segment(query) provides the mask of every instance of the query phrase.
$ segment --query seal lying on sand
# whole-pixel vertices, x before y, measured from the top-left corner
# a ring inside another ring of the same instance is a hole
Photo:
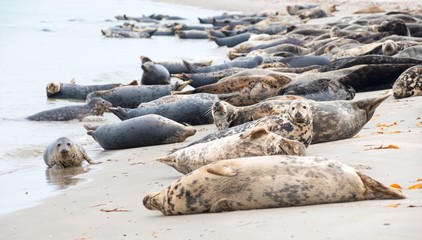
[[[98,98],[93,98],[87,103],[83,105],[73,106],[66,106],[40,112],[30,116],[25,119],[36,121],[67,121],[75,119],[82,121],[86,117],[92,115],[99,116],[103,115],[112,104],[104,99]]]
[[[88,135],[92,136],[104,149],[122,149],[146,146],[175,143],[184,141],[188,137],[194,135],[196,132],[196,128],[188,127],[174,121],[158,115],[152,114],[147,115],[134,118],[125,121],[99,126],[84,125]]]
[[[220,100],[215,94],[199,93],[198,94],[178,95],[173,95],[165,96],[156,100],[141,104],[138,108],[132,109],[126,109],[118,107],[108,109],[122,120],[126,120],[132,118],[149,114],[157,114],[180,123],[194,125],[210,124],[214,122],[210,110],[212,104]]]
[[[350,138],[357,134],[372,117],[377,107],[386,99],[390,96],[390,94],[359,100],[347,101],[344,100],[319,102],[308,100],[310,106],[313,119],[313,126],[312,143],[316,143],[340,140]],[[238,133],[250,128],[262,117],[268,116],[270,114],[280,114],[292,102],[288,100],[277,100],[276,96],[273,100],[267,100],[254,105],[243,107],[239,107],[231,106],[227,103],[219,102],[219,109],[213,109],[213,116],[216,126],[220,129],[226,129],[208,135],[203,138],[191,143],[191,145],[201,142],[208,141],[225,136],[229,133]],[[256,120],[253,122],[247,122],[247,121]]]
[[[342,202],[378,199],[404,199],[404,195],[396,189],[392,189],[340,162],[319,157],[280,156],[273,156],[241,158],[220,161],[206,165],[175,181],[167,187],[158,192],[147,194],[143,200],[143,204],[147,209],[160,211],[165,215],[205,213],[213,213],[227,211],[258,209],[309,205]]]
[[[79,145],[75,143],[66,137],[61,137],[48,145],[48,146],[44,153],[43,157],[44,161],[49,168],[54,168],[61,169],[63,168],[80,166],[85,159],[89,164],[97,164],[100,162],[95,162],[89,157],[84,149]]]
[[[128,84],[108,84],[86,85],[82,85],[76,84],[74,80],[72,80],[71,83],[67,83],[53,82],[47,84],[46,89],[46,93],[48,98],[71,99],[85,100],[88,94],[95,91],[105,90],[109,90],[113,88],[121,86],[138,85],[138,81],[134,80]]]
[[[313,123],[312,125],[313,118],[311,112],[309,103],[304,99],[300,99],[289,102],[285,106],[285,112],[281,112],[277,115],[270,115],[256,121],[243,124],[233,128],[225,129],[228,126],[223,123],[231,120],[227,119],[226,121],[222,120],[227,117],[227,111],[224,110],[224,105],[219,106],[218,102],[214,104],[212,110],[215,123],[220,130],[220,131],[210,134],[192,143],[188,146],[196,144],[196,143],[212,141],[212,140],[244,132],[256,126],[265,126],[268,130],[288,139],[297,140],[303,143],[306,147],[310,145],[312,139]]]
[[[404,98],[414,96],[421,96],[422,94],[422,65],[418,65],[408,69],[400,75],[394,83],[393,87],[392,88],[394,97],[398,99],[399,98]]]
[[[279,135],[268,131],[265,127],[259,126],[243,133],[218,139],[212,141],[198,144],[185,148],[181,149],[164,157],[157,158],[156,160],[172,167],[184,174],[189,173],[207,164],[221,160],[243,157],[273,155],[293,155],[306,156],[306,148],[301,142],[294,140],[290,140]]]

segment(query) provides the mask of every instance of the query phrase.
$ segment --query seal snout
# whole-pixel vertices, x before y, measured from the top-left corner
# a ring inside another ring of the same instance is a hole
[[[60,152],[62,155],[68,154],[69,152],[69,150],[67,149],[61,149]]]

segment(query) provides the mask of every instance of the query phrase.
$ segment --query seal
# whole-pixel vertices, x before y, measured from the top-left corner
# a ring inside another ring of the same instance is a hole
[[[233,47],[243,42],[248,41],[252,34],[248,32],[243,33],[232,36],[225,37],[221,37],[219,38],[210,36],[210,39],[214,41],[218,46],[222,46]]]
[[[209,39],[207,31],[203,30],[199,30],[193,29],[191,30],[176,30],[175,32],[176,36],[180,38],[181,39]]]
[[[154,64],[153,62],[144,62],[141,67],[143,71],[141,82],[142,85],[155,85],[166,84],[170,84],[170,74],[168,70],[162,65],[158,64]]]
[[[392,88],[394,97],[397,99],[401,98],[405,98],[413,96],[421,96],[422,94],[422,65],[418,65],[408,69],[401,74],[394,83]]]
[[[95,97],[99,97],[104,99],[108,101],[115,107],[119,106],[126,108],[134,108],[138,107],[140,103],[151,101],[167,95],[170,95],[172,91],[180,91],[189,84],[189,81],[185,82],[179,80],[172,83],[173,84],[159,85],[150,85],[128,86],[123,86],[115,88],[108,90],[100,91],[96,91],[89,94],[88,93],[87,100]]]
[[[231,61],[226,63],[204,67],[199,67],[195,66],[184,60],[183,61],[186,66],[190,71],[192,73],[201,73],[212,72],[221,70],[234,67],[243,68],[254,68],[258,66],[263,63],[263,58],[260,56],[254,56],[256,57],[247,58],[247,57],[241,60]]]
[[[265,126],[257,126],[243,133],[225,137],[208,142],[198,144],[185,148],[181,149],[166,156],[158,158],[156,160],[167,165],[172,167],[183,174],[187,174],[197,169],[210,163],[222,160],[243,157],[274,155],[293,155],[306,156],[306,148],[301,142],[294,140],[290,140],[267,130]]]
[[[114,108],[110,108],[109,110],[122,120],[126,120],[132,118],[149,114],[157,114],[183,124],[198,125],[209,124],[213,124],[213,118],[210,112],[210,109],[214,102],[220,101],[219,99],[215,94],[199,93],[198,94],[180,95],[173,95],[165,96],[155,100],[142,104],[138,108],[132,109],[125,109],[120,107]]]
[[[44,153],[43,157],[44,161],[49,168],[61,169],[69,167],[76,167],[80,166],[84,160],[91,164],[97,164],[101,162],[94,162],[87,154],[83,147],[66,137],[61,137],[54,141],[50,143]]]
[[[161,191],[147,194],[143,199],[143,204],[147,209],[160,211],[164,215],[172,215],[221,212],[228,211],[286,207],[367,200],[380,199],[402,199],[406,197],[398,190],[388,187],[366,175],[340,162],[320,157],[286,156],[278,155],[274,156],[240,158],[220,161],[206,165],[175,181]]]
[[[153,61],[149,58],[145,56],[141,56],[140,58],[142,63],[151,62],[164,66],[170,73],[171,74],[189,73],[190,71],[182,61],[179,62],[175,61]],[[191,64],[200,67],[206,66],[210,66],[212,63],[212,61],[201,61],[197,62],[188,62]]]
[[[91,136],[99,143],[101,147],[107,150],[112,149],[122,149],[139,147],[174,143],[183,141],[188,137],[194,135],[197,131],[192,127],[188,127],[167,118],[154,114],[146,115],[115,123],[98,126],[92,126],[86,123],[84,126],[87,131],[87,134]]]
[[[197,88],[205,85],[212,84],[217,82],[221,79],[232,75],[242,71],[246,69],[243,68],[227,68],[229,69],[225,69],[218,71],[206,73],[190,73],[172,74],[172,76],[180,79],[185,81],[189,80],[193,80],[190,86]]]
[[[123,86],[138,85],[138,81],[134,80],[128,84],[122,84],[118,83],[106,84],[86,85],[82,85],[76,84],[74,79],[72,79],[71,83],[52,82],[47,84],[46,89],[46,94],[48,98],[68,99],[85,100],[88,94],[95,91],[105,90],[109,90],[119,86]]]
[[[231,128],[227,128],[227,122],[232,120],[227,118],[229,115],[225,106],[231,106],[228,104],[221,104],[223,101],[215,103],[212,108],[212,112],[215,124],[220,131],[210,134],[190,144],[193,145],[197,143],[211,141],[220,138],[240,133],[259,125],[266,126],[269,131],[276,133],[283,137],[302,142],[307,148],[310,144],[312,139],[313,123],[312,125],[313,119],[308,101],[302,98],[291,101],[287,104],[280,106],[279,111],[283,111],[276,115],[268,115],[251,122],[248,122]],[[267,111],[264,109],[258,110],[262,113]],[[278,110],[273,110],[274,112]]]
[[[347,101],[343,100],[333,101],[323,101],[319,102],[310,100],[308,101],[313,119],[312,144],[333,141],[350,138],[357,134],[372,117],[376,109],[384,100],[388,98],[391,94],[386,94],[375,97],[365,98],[366,99]],[[222,101],[219,102],[220,106],[219,109],[212,109],[213,113],[214,122],[219,129],[225,129],[208,135],[190,144],[192,145],[204,141],[210,141],[214,139],[230,135],[230,132],[237,133],[249,128],[258,122],[260,118],[266,117],[269,114],[278,114],[289,106],[292,100],[276,100],[280,97],[284,98],[286,96],[279,96],[256,104],[244,107],[236,107]]]
[[[95,116],[102,116],[112,104],[104,99],[98,98],[92,98],[89,102],[83,105],[71,106],[66,106],[48,110],[43,111],[32,115],[26,118],[27,119],[33,121],[67,121],[77,119],[81,121],[88,116],[94,115]]]
[[[280,90],[279,95],[295,95],[303,97],[307,99],[318,101],[348,100],[352,100],[357,92],[351,87],[341,83],[339,81],[331,79],[319,79],[313,81],[307,82],[296,86],[288,87]]]
[[[239,106],[251,105],[272,96],[276,96],[280,90],[293,80],[290,78],[282,74],[254,75],[245,74],[247,75],[240,75],[222,79],[219,82],[199,87],[195,89],[181,92],[174,92],[173,94],[209,93],[216,94],[219,98],[227,101],[234,105]]]

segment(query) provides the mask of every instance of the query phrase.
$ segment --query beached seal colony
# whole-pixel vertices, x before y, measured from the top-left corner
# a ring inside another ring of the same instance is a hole
[[[117,123],[94,126],[84,124],[87,131],[103,149],[120,149],[180,142],[195,134],[196,129],[182,124],[216,124],[218,130],[177,149],[167,155],[155,159],[187,175],[180,178],[159,192],[147,194],[142,201],[146,208],[160,211],[165,215],[201,213],[294,206],[376,199],[404,199],[403,193],[382,184],[342,163],[320,157],[306,156],[306,147],[312,144],[351,138],[357,134],[373,116],[378,106],[389,97],[390,93],[353,101],[356,95],[364,91],[389,90],[397,98],[411,97],[421,95],[422,20],[420,16],[403,12],[385,13],[378,8],[368,9],[362,12],[375,14],[356,15],[324,23],[307,24],[308,20],[335,15],[335,6],[326,8],[315,5],[287,6],[288,15],[270,11],[254,14],[224,14],[207,18],[199,18],[200,25],[186,25],[181,18],[148,16],[137,17],[115,16],[124,24],[101,30],[104,37],[152,38],[164,35],[195,39],[208,38],[210,42],[227,49],[227,62],[215,63],[208,59],[191,62],[181,59],[173,61],[153,61],[147,56],[141,56],[143,74],[139,85],[109,85],[97,87],[52,83],[47,86],[47,97],[85,99],[102,98],[113,106],[107,108],[123,121]],[[48,149],[47,157],[58,151],[56,144]],[[55,164],[56,157],[45,162],[51,167]],[[167,18],[166,24],[160,21]]]
[[[90,164],[96,164],[99,162],[94,162],[87,154],[83,147],[66,137],[62,137],[50,143],[44,153],[44,161],[49,168],[61,169],[64,168],[81,166],[82,162],[86,161]]]

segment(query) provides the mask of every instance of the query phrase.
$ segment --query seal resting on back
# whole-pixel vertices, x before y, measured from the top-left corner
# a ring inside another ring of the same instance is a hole
[[[228,211],[260,209],[309,205],[379,199],[402,199],[406,197],[398,190],[390,188],[362,173],[346,165],[334,160],[330,160],[320,157],[279,156],[252,157],[224,160],[209,164],[194,171],[190,174],[186,175],[175,181],[161,191],[147,194],[143,200],[143,204],[147,209],[160,211],[165,215],[172,215],[206,213],[212,213]]]
[[[122,149],[146,146],[175,143],[184,141],[188,137],[194,135],[196,132],[196,128],[188,127],[169,119],[155,114],[146,115],[115,123],[98,126],[92,126],[88,124],[84,125],[88,135],[92,136],[100,145],[103,149]]]
[[[267,130],[265,126],[257,126],[248,131],[239,134],[218,139],[208,142],[198,144],[185,148],[179,150],[166,156],[158,158],[156,160],[172,167],[184,174],[190,173],[194,170],[207,164],[221,160],[243,157],[273,155],[293,155],[306,156],[306,148],[301,142],[294,140],[290,140]]]
[[[86,117],[91,115],[98,116],[102,116],[107,109],[113,105],[109,102],[100,98],[92,98],[89,102],[83,105],[71,106],[66,106],[48,110],[43,111],[27,117],[28,120],[37,121],[67,121],[75,119],[82,121]]]
[[[66,137],[61,137],[48,145],[48,146],[44,153],[43,157],[44,161],[49,168],[62,169],[62,168],[73,167],[81,166],[81,165],[84,160],[91,164],[97,164],[100,162],[94,162],[87,154],[83,147],[78,144],[74,143],[73,141]]]

